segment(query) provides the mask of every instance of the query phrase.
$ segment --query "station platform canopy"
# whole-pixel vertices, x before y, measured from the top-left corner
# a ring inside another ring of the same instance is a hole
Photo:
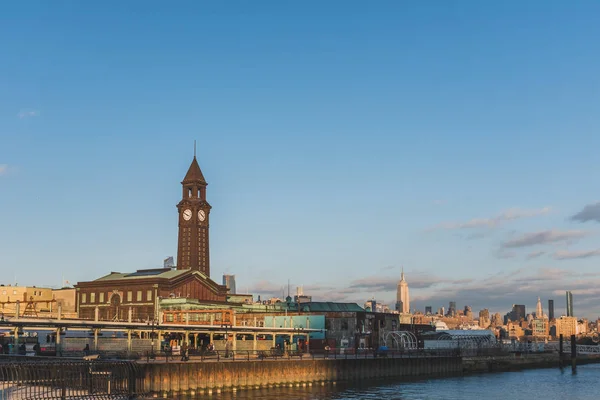
[[[482,329],[483,330],[448,330],[432,332],[427,332],[422,334],[422,338],[425,340],[438,340],[461,341],[461,340],[468,341],[473,341],[479,343],[488,342],[486,343],[496,342],[496,337],[491,331]]]

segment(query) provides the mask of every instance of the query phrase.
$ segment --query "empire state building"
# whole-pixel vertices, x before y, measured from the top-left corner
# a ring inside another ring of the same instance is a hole
[[[406,314],[410,313],[410,303],[409,290],[408,285],[405,279],[403,270],[402,268],[401,279],[397,286],[397,293],[396,310],[401,313],[406,313]]]

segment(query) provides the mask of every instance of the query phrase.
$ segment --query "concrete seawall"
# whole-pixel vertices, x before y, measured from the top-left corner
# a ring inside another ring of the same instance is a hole
[[[366,359],[328,359],[294,361],[278,360],[223,362],[181,362],[145,364],[145,391],[156,395],[167,396],[178,394],[196,394],[243,389],[252,389],[271,386],[296,386],[317,384],[331,382],[394,378],[412,379],[455,376],[463,374],[462,359],[454,357],[438,357],[434,358],[388,358]]]
[[[514,371],[532,368],[541,368],[558,367],[558,354],[529,354],[519,355],[511,354],[492,357],[431,357],[407,358],[343,359],[286,360],[203,362],[197,361],[144,364],[144,392],[164,397],[180,394],[206,394],[215,392],[254,389],[277,386],[307,386],[329,382],[345,382],[384,379],[413,380],[428,378],[440,378],[481,373]],[[600,362],[600,356],[580,356],[577,364]]]

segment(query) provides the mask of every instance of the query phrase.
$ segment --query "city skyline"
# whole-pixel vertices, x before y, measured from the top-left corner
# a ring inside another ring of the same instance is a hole
[[[177,209],[182,174],[188,169],[194,139],[198,140],[198,161],[209,185],[212,272],[236,275],[237,286],[258,294],[278,293],[288,279],[315,299],[358,302],[372,297],[393,306],[402,264],[410,285],[411,309],[446,306],[449,302],[506,313],[514,302],[533,310],[537,297],[555,300],[555,315],[565,314],[565,291],[572,291],[576,316],[597,317],[600,299],[597,238],[600,215],[599,188],[586,182],[594,175],[600,118],[595,111],[600,103],[600,54],[588,38],[600,35],[594,16],[600,12],[600,4],[541,8],[534,4],[462,4],[460,13],[438,1],[435,5],[384,2],[367,8],[357,2],[335,2],[301,6],[266,2],[252,7],[241,2],[234,7],[183,2],[179,8],[155,4],[156,13],[136,13],[136,5],[93,4],[52,4],[36,2],[5,4],[0,34],[14,39],[0,45],[7,62],[0,66],[0,266],[6,273],[2,282],[39,286],[90,280],[108,272],[157,267],[177,252]],[[537,30],[528,29],[532,17]]]

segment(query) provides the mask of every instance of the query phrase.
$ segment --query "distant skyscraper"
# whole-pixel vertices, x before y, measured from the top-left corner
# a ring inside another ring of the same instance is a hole
[[[402,313],[410,313],[410,302],[408,285],[405,279],[403,269],[402,267],[401,278],[397,286],[397,295],[396,310]]]
[[[229,290],[229,294],[236,294],[236,288],[235,275],[230,275],[224,274],[223,277],[223,285],[225,285]]]
[[[551,320],[555,318],[554,313],[554,300],[548,300],[548,316],[549,320]]]
[[[432,313],[432,306],[426,306],[425,309],[425,314],[427,315],[431,315]]]
[[[517,322],[521,320],[521,319],[525,319],[526,315],[526,309],[525,305],[519,305],[513,304],[513,308],[510,314],[510,319],[513,321]]]
[[[465,317],[467,317],[467,319],[471,320],[473,316],[472,314],[472,310],[471,306],[465,305],[463,314],[464,314]]]
[[[490,318],[490,314],[488,309],[484,309],[479,311],[479,326],[483,328],[488,328],[491,322]]]
[[[448,315],[452,317],[456,315],[456,303],[455,301],[451,301],[449,302]]]
[[[543,317],[543,311],[540,297],[538,297],[536,307],[536,318],[538,318],[538,319]]]
[[[163,262],[164,268],[171,268],[175,267],[174,260],[175,259],[171,256],[169,257],[167,257]]]
[[[573,306],[573,296],[571,291],[566,291],[566,306],[567,316],[570,317],[574,317]]]
[[[312,296],[308,296],[303,294],[303,286],[298,286],[296,289],[296,294],[294,297],[294,302],[297,303],[303,303],[312,302]]]

